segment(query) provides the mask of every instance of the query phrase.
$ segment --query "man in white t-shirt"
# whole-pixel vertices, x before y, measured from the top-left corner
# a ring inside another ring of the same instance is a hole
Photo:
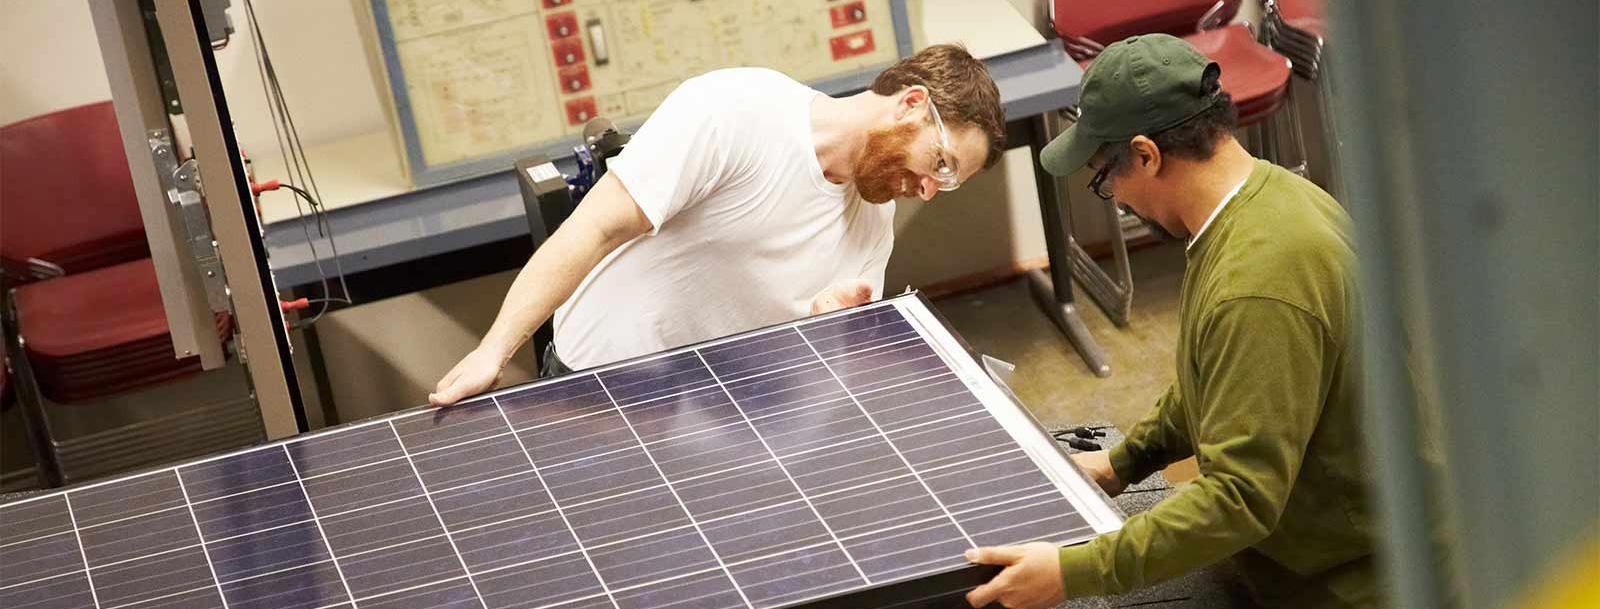
[[[439,382],[429,402],[443,406],[492,388],[513,352],[553,313],[555,336],[548,370],[583,369],[857,304],[882,296],[884,271],[893,243],[893,198],[915,196],[928,200],[996,163],[1004,149],[1004,120],[998,92],[982,63],[956,45],[935,45],[899,62],[879,75],[868,92],[833,99],[770,69],[741,68],[714,71],[683,82],[653,113],[566,222],[536,251],[515,280],[492,327],[479,344]]]

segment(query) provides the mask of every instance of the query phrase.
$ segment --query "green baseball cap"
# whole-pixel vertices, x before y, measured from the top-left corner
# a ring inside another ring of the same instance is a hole
[[[1108,46],[1094,61],[1084,79],[1079,103],[1080,119],[1043,148],[1040,161],[1046,171],[1058,176],[1070,174],[1083,167],[1103,144],[1114,142],[1125,142],[1140,134],[1149,135],[1176,126],[1210,107],[1219,91],[1220,67],[1183,40],[1166,34],[1136,35]]]

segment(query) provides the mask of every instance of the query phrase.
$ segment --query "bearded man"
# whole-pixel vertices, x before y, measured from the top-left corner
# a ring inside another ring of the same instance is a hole
[[[542,375],[553,376],[866,302],[882,295],[884,271],[893,245],[893,198],[915,196],[927,201],[996,163],[1004,150],[1004,119],[999,94],[984,65],[959,46],[937,44],[904,59],[879,74],[867,92],[834,99],[775,71],[752,68],[716,70],[685,81],[661,103],[570,217],[530,258],[512,285],[494,323],[480,343],[440,380],[429,399],[434,405],[447,405],[492,388],[513,353],[553,314],[554,341],[547,350]]]

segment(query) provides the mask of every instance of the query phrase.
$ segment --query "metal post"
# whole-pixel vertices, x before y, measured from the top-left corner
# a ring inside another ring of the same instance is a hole
[[[1051,111],[1029,120],[1029,139],[1050,264],[1048,274],[1039,270],[1030,270],[1027,275],[1034,298],[1065,335],[1091,371],[1098,377],[1109,377],[1112,371],[1108,358],[1080,317],[1075,304],[1072,290],[1071,257],[1072,236],[1069,219],[1062,200],[1059,183],[1040,165],[1039,154],[1052,133],[1048,122]]]
[[[1594,529],[1600,498],[1600,459],[1593,436],[1600,427],[1600,217],[1600,140],[1594,125],[1600,109],[1596,6],[1591,2],[1509,3],[1484,0],[1375,0],[1333,3],[1332,73],[1345,201],[1357,228],[1365,298],[1368,441],[1383,522],[1381,541],[1393,607],[1433,609],[1458,592],[1465,608],[1505,607],[1560,564]],[[1434,437],[1442,449],[1443,469],[1431,468],[1426,441]],[[1443,522],[1452,552],[1442,553],[1429,536]],[[1455,579],[1442,566],[1461,570]]]
[[[227,276],[235,319],[240,327],[240,343],[268,438],[275,439],[290,436],[308,429],[292,359],[286,324],[278,307],[277,292],[267,261],[267,253],[252,201],[216,65],[197,0],[155,0],[156,10],[193,145],[220,257]]]
[[[149,144],[149,131],[170,129],[141,11],[137,1],[95,0],[89,5],[98,38],[125,151],[127,157],[175,351],[174,357],[200,356],[203,369],[211,370],[224,366],[226,359],[203,285],[203,279],[184,238],[185,231],[163,185],[173,178],[172,174],[160,175],[155,151]]]

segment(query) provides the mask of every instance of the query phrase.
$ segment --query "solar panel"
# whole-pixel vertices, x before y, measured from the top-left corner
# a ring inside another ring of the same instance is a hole
[[[988,375],[920,296],[910,295],[493,393],[449,409],[416,409],[260,447],[0,504],[0,606],[8,608],[274,609],[543,608],[593,609],[932,606],[984,580],[995,571],[963,561],[966,548],[1039,540],[1074,543],[1120,526],[1120,517],[1006,391]]]

